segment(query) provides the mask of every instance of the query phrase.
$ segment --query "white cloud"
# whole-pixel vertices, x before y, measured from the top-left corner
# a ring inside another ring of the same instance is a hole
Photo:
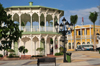
[[[94,11],[98,12],[99,11],[97,7],[94,7],[86,9],[73,10],[68,10],[64,11],[65,13],[65,15],[64,15],[69,22],[70,20],[70,16],[73,15],[77,14],[78,16],[78,18],[77,25],[81,25],[82,19],[83,16],[84,18],[84,24],[92,24],[92,22],[88,19],[90,12],[94,12]],[[99,22],[97,18],[96,24],[99,24]]]

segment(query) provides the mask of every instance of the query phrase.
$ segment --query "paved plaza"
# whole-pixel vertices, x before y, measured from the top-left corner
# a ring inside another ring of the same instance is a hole
[[[98,51],[97,52],[95,51],[74,51],[76,52],[72,52],[72,57],[71,58],[72,60],[71,61],[73,62],[69,63],[63,63],[63,56],[59,57],[56,58],[56,61],[57,65],[55,66],[100,66],[100,55]],[[37,64],[37,59],[33,59],[29,60],[16,60],[4,61],[0,61],[0,66],[37,66],[36,62]],[[48,63],[44,64],[40,64],[40,66],[53,66],[56,64],[54,63]]]

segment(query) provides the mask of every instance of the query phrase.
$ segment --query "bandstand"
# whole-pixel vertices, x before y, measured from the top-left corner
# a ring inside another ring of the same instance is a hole
[[[59,10],[55,8],[51,8],[37,5],[33,5],[33,2],[29,2],[29,6],[15,6],[9,7],[5,9],[7,13],[8,14],[12,15],[12,19],[13,21],[17,21],[19,24],[19,29],[24,31],[22,36],[23,37],[19,39],[18,42],[18,47],[23,46],[28,49],[28,53],[27,53],[24,55],[30,56],[34,55],[38,55],[39,53],[40,52],[36,51],[37,48],[42,47],[41,40],[42,39],[44,39],[44,43],[45,42],[43,46],[45,46],[44,49],[45,52],[44,53],[46,57],[48,53],[49,55],[50,53],[50,39],[53,39],[53,45],[52,43],[53,49],[53,55],[58,52],[59,52],[60,42],[61,35],[57,33],[56,32],[54,25],[55,21],[57,20],[59,24],[60,18],[64,15],[64,11],[63,10]],[[26,24],[28,22],[30,22],[30,26],[21,26],[22,21],[23,22]],[[38,26],[33,26],[34,22],[38,22]],[[52,23],[52,26],[48,26],[47,23],[49,24],[52,20],[53,25]],[[43,21],[44,22],[44,26],[42,26],[39,24]],[[20,56],[24,54],[18,52],[18,53]],[[57,44],[58,48],[56,49],[55,47]],[[13,49],[14,49],[13,45],[12,48]]]

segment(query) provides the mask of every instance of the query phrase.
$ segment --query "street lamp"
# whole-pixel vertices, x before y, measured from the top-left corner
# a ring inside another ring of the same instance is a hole
[[[64,22],[59,25],[56,21],[55,26],[57,32],[62,34],[61,40],[64,44],[63,43],[64,47],[64,60],[62,61],[67,62],[66,59],[66,50],[65,45],[67,42],[66,38],[67,40],[66,33],[71,32],[72,32],[73,26],[73,24],[68,22],[69,21],[66,21],[65,17],[64,19],[63,17],[62,22]],[[58,32],[58,30],[60,26],[60,30]],[[65,41],[66,41],[66,42],[65,43]]]

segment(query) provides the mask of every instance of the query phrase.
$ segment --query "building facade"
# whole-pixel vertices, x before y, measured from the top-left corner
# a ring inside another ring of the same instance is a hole
[[[93,37],[94,39],[93,33],[94,33],[93,29],[93,25],[80,25],[82,26],[77,25],[76,27],[75,25],[75,47],[77,47],[77,45],[90,44],[94,44],[94,42]],[[67,46],[66,46],[68,51],[74,51],[74,31],[71,31],[73,32],[69,35],[67,35],[68,37],[68,41]],[[95,34],[98,33],[100,33],[100,26],[99,25],[95,25]],[[95,37],[96,39],[96,44],[98,44],[97,36]]]

